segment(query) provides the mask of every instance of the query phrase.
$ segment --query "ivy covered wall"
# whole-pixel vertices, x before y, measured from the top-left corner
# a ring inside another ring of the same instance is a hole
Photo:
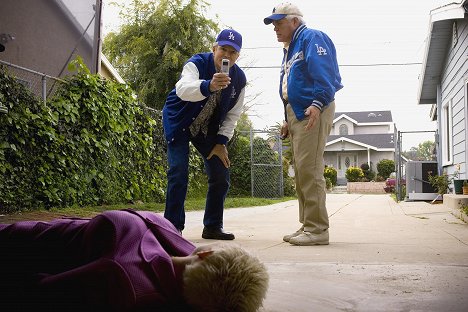
[[[83,64],[78,60],[74,63],[76,74],[70,77],[67,84],[63,84],[53,97],[45,104],[36,98],[24,87],[8,74],[6,68],[0,66],[0,103],[8,108],[8,113],[0,113],[0,211],[9,212],[26,208],[77,206],[119,203],[138,200],[147,201],[163,201],[165,188],[165,155],[160,120],[151,118],[138,103],[128,87],[89,73]]]

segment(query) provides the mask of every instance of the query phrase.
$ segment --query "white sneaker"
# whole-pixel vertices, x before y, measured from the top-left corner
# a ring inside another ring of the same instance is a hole
[[[288,242],[289,242],[291,238],[295,237],[303,233],[304,226],[303,228],[303,226],[295,232],[291,234],[286,235],[283,237],[283,241]]]
[[[326,231],[324,231],[320,234],[316,234],[309,232],[305,231],[298,235],[291,238],[289,241],[290,244],[301,246],[323,245],[328,245],[329,243],[329,233],[327,229]]]

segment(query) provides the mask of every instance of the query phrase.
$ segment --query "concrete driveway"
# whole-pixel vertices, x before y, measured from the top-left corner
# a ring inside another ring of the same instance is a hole
[[[396,202],[388,195],[327,194],[327,205],[330,218],[330,245],[298,247],[282,241],[282,236],[299,229],[297,200],[263,207],[229,209],[225,211],[225,229],[236,234],[236,240],[228,243],[238,244],[251,251],[266,263],[270,274],[270,288],[262,310],[272,312],[351,311],[468,311],[468,225],[453,216],[448,208],[441,204],[432,205],[425,202]],[[187,224],[183,236],[199,245],[213,242],[201,239],[203,212],[187,212]]]

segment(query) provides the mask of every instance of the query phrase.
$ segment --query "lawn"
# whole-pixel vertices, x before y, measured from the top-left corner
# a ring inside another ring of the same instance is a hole
[[[92,217],[106,210],[114,210],[128,208],[132,208],[136,210],[144,210],[158,212],[164,212],[164,203],[148,203],[136,202],[138,203],[111,205],[94,206],[84,207],[74,207],[45,210],[46,209],[24,211],[8,214],[0,214],[0,223],[12,223],[17,221],[30,220],[50,220],[55,218],[70,217],[80,217],[85,218]],[[259,206],[263,206],[285,201],[295,199],[292,197],[286,197],[279,199],[271,199],[248,197],[227,197],[225,203],[225,208],[250,207]],[[205,205],[205,198],[197,198],[195,199],[188,199],[186,202],[186,211],[203,210]]]

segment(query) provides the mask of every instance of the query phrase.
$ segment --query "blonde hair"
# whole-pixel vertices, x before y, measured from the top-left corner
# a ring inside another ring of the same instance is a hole
[[[265,266],[256,258],[240,247],[229,245],[214,251],[212,255],[208,256],[201,261],[188,265],[185,270],[184,275],[184,293],[187,303],[199,311],[208,312],[230,311],[231,312],[245,312],[256,311],[261,307],[268,288],[269,277]]]

